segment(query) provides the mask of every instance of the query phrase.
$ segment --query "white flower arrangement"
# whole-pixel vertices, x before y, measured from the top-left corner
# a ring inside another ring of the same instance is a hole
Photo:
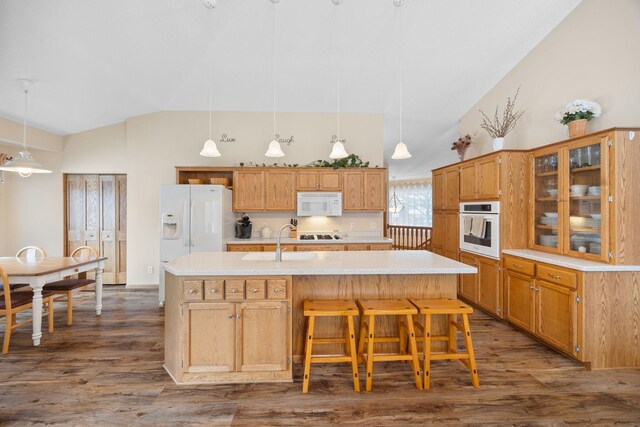
[[[564,109],[556,114],[554,118],[557,121],[566,124],[572,121],[583,119],[590,120],[601,115],[602,111],[600,105],[596,102],[584,99],[577,99],[572,102],[565,105]]]

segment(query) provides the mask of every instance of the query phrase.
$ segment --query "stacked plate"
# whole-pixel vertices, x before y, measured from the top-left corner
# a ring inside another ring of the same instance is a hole
[[[558,236],[556,235],[542,235],[540,236],[539,237],[540,243],[542,246],[551,247],[557,247],[558,243]]]
[[[540,218],[540,223],[544,225],[551,225],[553,226],[558,225],[558,217],[546,217],[546,216]]]
[[[601,193],[601,187],[599,186],[589,186],[587,191],[587,195],[594,196],[599,196]]]

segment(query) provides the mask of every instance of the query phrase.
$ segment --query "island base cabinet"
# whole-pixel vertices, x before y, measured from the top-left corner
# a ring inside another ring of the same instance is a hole
[[[240,277],[176,277],[168,273],[166,277],[165,332],[165,368],[177,384],[195,384],[292,381],[291,356],[291,277]],[[215,296],[217,300],[209,302]]]

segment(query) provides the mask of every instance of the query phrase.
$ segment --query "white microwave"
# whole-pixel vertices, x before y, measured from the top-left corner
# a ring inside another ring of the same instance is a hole
[[[342,216],[342,193],[338,192],[297,192],[297,216]]]

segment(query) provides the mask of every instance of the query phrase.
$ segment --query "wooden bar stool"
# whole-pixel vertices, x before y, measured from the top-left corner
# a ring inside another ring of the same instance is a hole
[[[430,365],[432,360],[458,360],[469,369],[473,387],[479,387],[479,381],[468,319],[468,314],[474,313],[472,307],[458,300],[452,299],[412,299],[411,303],[416,306],[420,314],[424,316],[424,329],[419,322],[415,322],[416,329],[421,330],[422,336],[417,339],[422,338],[424,343],[424,359],[423,364],[424,382],[424,389],[430,389]],[[431,315],[447,315],[449,334],[441,336],[432,336],[431,331]],[[448,351],[444,353],[432,353],[431,348],[432,341],[442,341],[447,342]],[[466,352],[457,352],[456,334],[457,330],[463,333],[465,340]],[[459,314],[462,319],[462,324],[456,319]]]
[[[372,391],[373,361],[411,361],[412,363],[416,387],[422,389],[421,376],[413,323],[413,315],[417,314],[417,310],[407,299],[388,299],[384,300],[366,299],[359,299],[357,303],[361,311],[361,324],[358,351],[358,355],[366,364],[366,391]],[[376,316],[397,316],[399,336],[377,337],[375,331],[375,322]],[[374,354],[374,347],[375,343],[399,343],[399,353],[393,354]],[[409,341],[410,354],[406,354],[406,337]],[[367,352],[363,353],[365,342],[367,346]]]
[[[303,387],[302,392],[307,393],[309,384],[310,368],[312,363],[327,363],[350,362],[352,366],[352,370],[354,390],[360,392],[360,387],[358,373],[357,353],[356,352],[354,322],[353,318],[359,314],[358,308],[353,300],[304,300],[304,316],[307,317],[307,331],[306,336]],[[345,321],[345,336],[342,338],[314,338],[315,317],[343,317]],[[345,353],[340,355],[328,355],[322,356],[320,355],[312,356],[313,344],[345,344]]]

